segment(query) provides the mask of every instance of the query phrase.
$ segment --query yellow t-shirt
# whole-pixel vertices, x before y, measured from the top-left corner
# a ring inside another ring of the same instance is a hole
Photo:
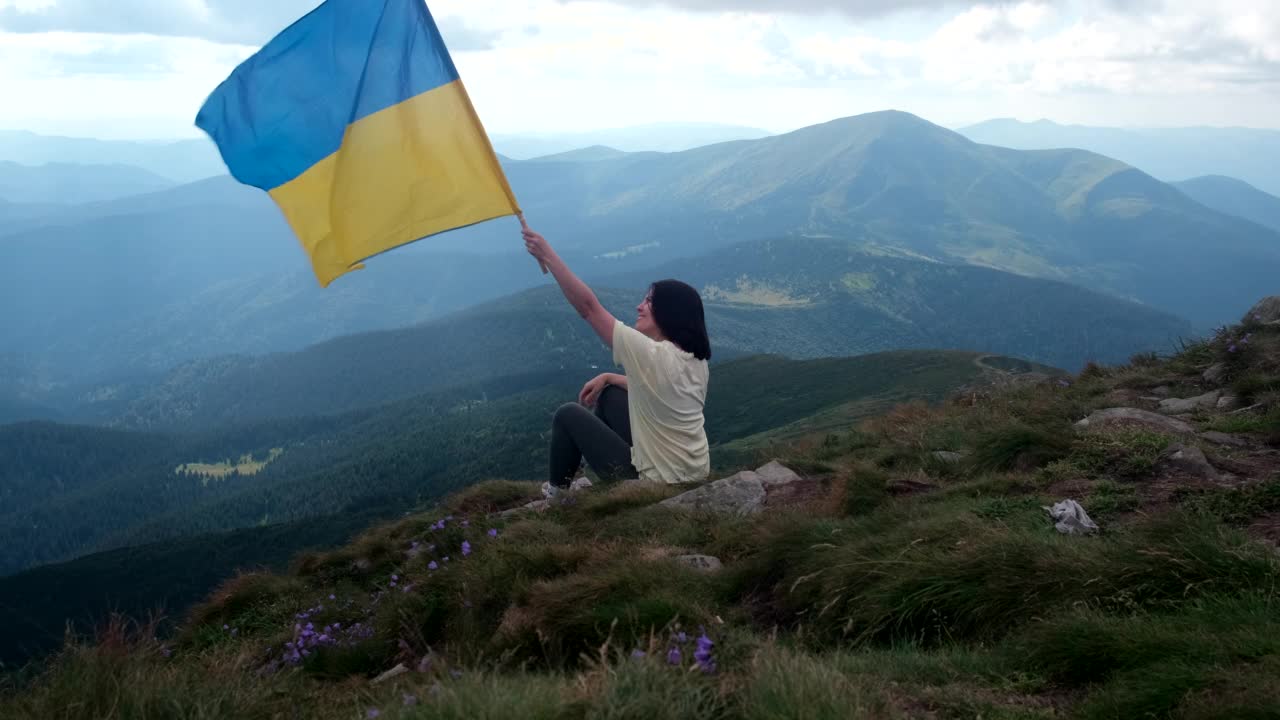
[[[613,329],[613,360],[623,367],[628,381],[628,401],[632,439],[631,460],[642,479],[655,482],[676,483],[701,481],[708,476],[710,468],[708,442],[705,434],[703,413],[709,376],[708,363],[683,350],[670,341],[657,342],[618,320]]]

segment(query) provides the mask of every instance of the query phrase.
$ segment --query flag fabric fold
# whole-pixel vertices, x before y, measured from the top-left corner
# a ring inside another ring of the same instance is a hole
[[[308,255],[322,287],[381,252],[436,234],[521,211],[424,0],[328,0],[279,34],[240,66],[211,94],[197,116],[196,125],[212,138],[235,179],[270,193]]]

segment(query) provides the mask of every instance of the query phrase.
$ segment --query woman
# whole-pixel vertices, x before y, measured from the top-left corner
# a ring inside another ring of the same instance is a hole
[[[614,362],[622,366],[626,375],[605,373],[585,383],[577,403],[567,403],[555,412],[550,447],[550,485],[555,489],[569,486],[584,459],[604,482],[636,477],[656,483],[696,482],[706,478],[710,467],[703,412],[709,376],[708,362],[711,355],[701,299],[695,289],[677,280],[654,282],[638,308],[635,329],[617,320],[602,306],[591,289],[569,270],[543,237],[525,225],[523,235],[528,251],[550,271],[568,300],[602,340],[613,349]]]

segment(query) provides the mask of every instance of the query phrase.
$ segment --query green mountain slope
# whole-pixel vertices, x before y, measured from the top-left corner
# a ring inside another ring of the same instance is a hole
[[[744,244],[709,256],[611,280],[632,290],[598,290],[605,305],[626,322],[634,321],[634,304],[650,281],[672,274],[696,285],[707,297],[707,321],[717,359],[742,354],[768,353],[797,358],[852,355],[901,348],[950,348],[1022,357],[1058,367],[1078,368],[1088,360],[1117,360],[1141,351],[1171,348],[1191,331],[1186,323],[1155,311],[1066,285],[986,269],[864,254],[845,241],[793,240]],[[453,385],[524,372],[566,371],[584,378],[614,366],[607,349],[566,303],[556,287],[542,287],[411,328],[344,337],[295,353],[201,361],[180,368],[163,379],[98,388],[94,394],[109,399],[91,406],[92,417],[134,427],[203,427],[245,420],[337,413],[384,403]]]
[[[688,256],[746,238],[805,234],[853,238],[869,247],[985,265],[1021,273],[1068,280],[1103,292],[1131,297],[1207,326],[1233,319],[1269,288],[1270,277],[1280,271],[1276,234],[1212,211],[1123,163],[1082,151],[1016,151],[981,145],[906,113],[884,112],[848,118],[765,139],[722,144],[670,155],[644,155],[587,163],[516,163],[508,169],[530,221],[571,248],[654,257]],[[1193,283],[1196,296],[1178,294]],[[1233,268],[1230,282],[1218,270]]]
[[[521,376],[456,388],[370,410],[332,417],[280,421],[191,436],[163,437],[90,428],[26,424],[0,429],[0,486],[14,489],[0,516],[0,573],[93,551],[257,524],[285,522],[342,511],[413,505],[486,477],[540,478],[545,471],[545,434],[554,408],[574,396],[589,374],[552,371],[538,376]],[[715,446],[792,422],[821,410],[861,400],[930,399],[991,375],[972,353],[910,351],[831,360],[797,361],[776,357],[717,364],[707,410],[707,435]],[[176,467],[196,463],[214,464],[247,455],[262,463],[278,448],[273,460],[244,473],[222,477],[176,474]],[[64,477],[80,478],[78,485],[57,488],[52,481]]]
[[[623,485],[574,493],[535,512],[517,510],[536,490],[535,483],[488,482],[370,529],[345,547],[298,556],[288,571],[231,577],[168,633],[112,627],[99,641],[71,643],[43,672],[15,678],[0,696],[0,715],[18,717],[138,715],[434,718],[500,717],[689,718],[999,717],[1024,719],[1169,717],[1184,720],[1273,717],[1280,697],[1280,522],[1280,405],[1280,327],[1251,320],[1165,359],[1145,357],[1123,366],[1095,366],[1076,377],[971,390],[943,404],[907,404],[811,443],[794,443],[777,457],[801,475],[785,480],[772,472],[758,513],[740,513],[743,496],[709,483],[699,510],[685,512],[659,503],[690,488]],[[1182,423],[1128,406],[1130,422],[1105,422],[1117,402],[1150,406],[1142,394],[1162,385],[1184,395],[1226,390],[1257,406],[1244,413],[1203,406]],[[1069,498],[1089,514],[1093,532],[1067,533],[1073,525],[1045,512]]]
[[[1245,182],[1224,176],[1202,176],[1172,184],[1201,204],[1227,214],[1237,216],[1275,230],[1280,230],[1280,197],[1263,192]]]

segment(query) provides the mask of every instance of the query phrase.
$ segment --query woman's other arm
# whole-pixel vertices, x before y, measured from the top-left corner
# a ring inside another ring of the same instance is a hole
[[[591,289],[568,268],[551,247],[545,238],[525,225],[523,231],[523,236],[528,252],[543,264],[555,278],[567,300],[589,324],[606,345],[612,348],[615,318],[605,309]]]

